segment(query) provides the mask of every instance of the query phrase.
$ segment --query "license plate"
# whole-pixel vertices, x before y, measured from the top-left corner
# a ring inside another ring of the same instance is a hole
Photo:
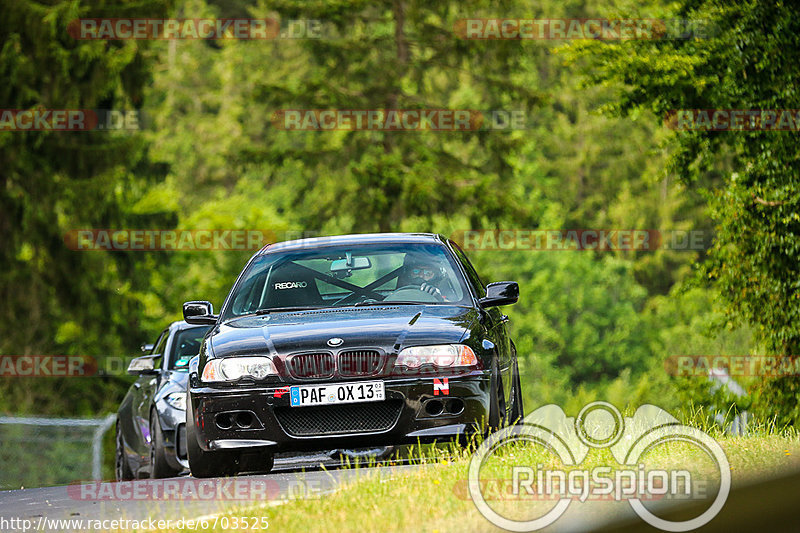
[[[290,405],[296,407],[364,402],[381,401],[385,399],[384,383],[380,381],[367,382],[292,386],[290,390]]]

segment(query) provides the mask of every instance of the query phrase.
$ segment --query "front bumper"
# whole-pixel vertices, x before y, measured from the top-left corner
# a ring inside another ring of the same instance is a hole
[[[277,452],[294,450],[309,451],[349,447],[383,446],[459,439],[485,429],[489,411],[490,373],[483,371],[474,371],[467,374],[377,378],[384,381],[386,399],[382,402],[371,402],[359,404],[339,404],[320,407],[289,407],[288,385],[265,387],[192,387],[189,394],[199,446],[205,450],[252,448],[267,448]],[[349,416],[380,411],[387,422],[377,427],[356,428],[346,431],[331,429],[323,412],[312,415],[310,410],[328,409],[327,414],[340,415],[349,409]],[[245,429],[228,423],[227,413],[249,413],[246,418],[253,421],[252,427]],[[314,423],[319,424],[319,433],[314,430]],[[438,380],[438,385],[434,391],[434,380]],[[225,420],[222,429],[218,420]],[[305,420],[307,414],[315,421]],[[439,404],[443,411],[437,414]]]
[[[189,468],[188,457],[186,447],[186,428],[185,424],[186,416],[186,411],[165,404],[160,406],[157,410],[163,434],[166,461],[173,469],[182,470]]]

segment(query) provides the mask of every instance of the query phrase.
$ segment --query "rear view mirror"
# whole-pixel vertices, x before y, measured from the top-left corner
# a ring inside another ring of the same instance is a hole
[[[187,323],[199,325],[214,325],[219,317],[213,314],[213,307],[211,303],[207,301],[191,301],[183,303],[183,313],[184,319]]]
[[[513,304],[518,301],[519,293],[519,287],[517,283],[512,281],[498,282],[488,284],[486,288],[486,296],[480,299],[480,304],[485,308],[497,306]]]
[[[369,258],[360,256],[354,257],[348,253],[346,259],[332,260],[330,268],[331,272],[336,273],[354,270],[368,269],[372,266]]]

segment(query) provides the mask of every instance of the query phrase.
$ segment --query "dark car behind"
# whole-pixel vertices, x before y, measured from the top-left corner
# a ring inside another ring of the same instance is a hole
[[[146,355],[134,359],[129,366],[129,373],[137,376],[120,405],[117,415],[116,470],[117,478],[121,480],[139,477],[167,477],[175,475],[188,468],[185,425],[185,412],[189,362],[199,351],[201,342],[209,327],[193,325],[180,321],[173,323],[161,333],[153,345],[143,346]]]

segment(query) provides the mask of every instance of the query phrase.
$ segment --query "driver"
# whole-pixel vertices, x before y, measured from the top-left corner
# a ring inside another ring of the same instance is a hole
[[[410,285],[418,286],[420,290],[432,295],[441,301],[447,301],[439,287],[444,278],[443,268],[432,258],[428,257],[415,257],[405,265]]]

